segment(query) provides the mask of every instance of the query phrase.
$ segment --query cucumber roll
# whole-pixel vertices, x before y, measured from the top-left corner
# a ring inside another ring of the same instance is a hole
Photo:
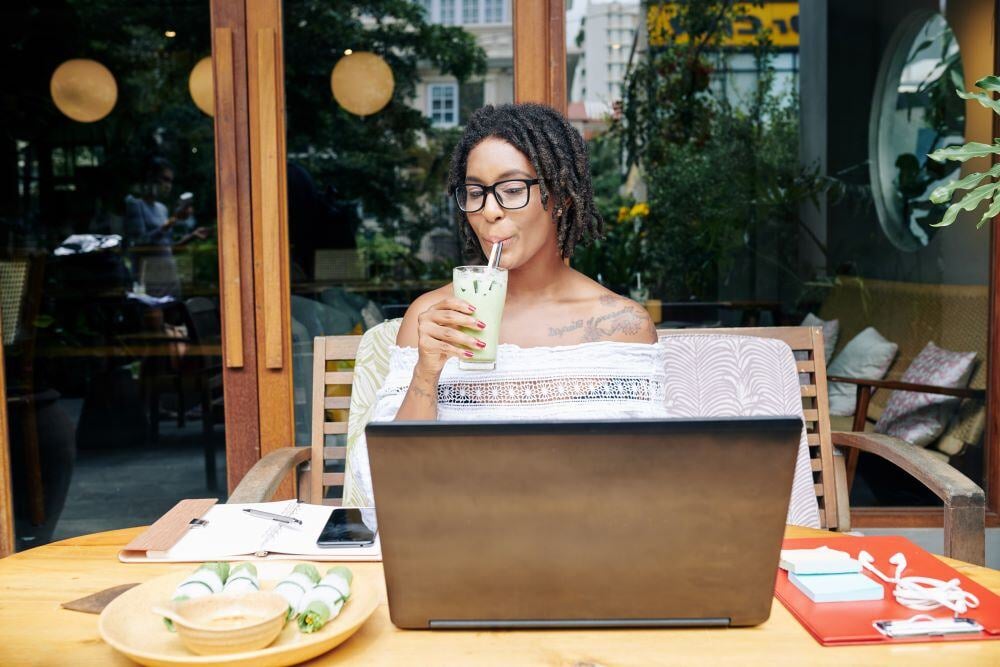
[[[256,569],[252,563],[246,562],[233,567],[224,585],[223,592],[237,595],[261,590]]]
[[[190,599],[194,599],[221,592],[229,575],[229,564],[225,562],[209,562],[203,564],[177,586],[171,599],[175,603]],[[164,618],[164,623],[170,631],[174,630],[172,621]]]
[[[301,632],[310,633],[318,631],[330,620],[337,616],[350,595],[350,587],[353,577],[350,570],[342,566],[337,566],[330,569],[320,582],[300,600],[298,623]]]
[[[311,564],[298,564],[291,573],[278,583],[274,590],[288,601],[289,606],[286,619],[292,619],[298,612],[300,602],[307,592],[313,589],[320,580],[319,571]]]

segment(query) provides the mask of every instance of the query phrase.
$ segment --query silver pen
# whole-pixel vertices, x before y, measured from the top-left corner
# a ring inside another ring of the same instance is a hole
[[[255,517],[271,520],[286,524],[297,524],[301,526],[302,522],[300,519],[250,508],[244,508],[243,511]]]

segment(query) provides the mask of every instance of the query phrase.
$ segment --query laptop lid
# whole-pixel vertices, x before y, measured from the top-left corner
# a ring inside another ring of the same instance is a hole
[[[366,429],[391,619],[402,628],[723,625],[754,625],[768,619],[802,423],[799,417],[480,423],[408,422],[372,423]]]

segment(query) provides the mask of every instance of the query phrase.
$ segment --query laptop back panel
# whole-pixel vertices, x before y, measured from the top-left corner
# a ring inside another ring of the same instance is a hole
[[[368,425],[367,435],[391,617],[399,628],[693,625],[753,625],[768,619],[778,557],[783,534],[802,420],[794,418],[523,423],[384,423]]]

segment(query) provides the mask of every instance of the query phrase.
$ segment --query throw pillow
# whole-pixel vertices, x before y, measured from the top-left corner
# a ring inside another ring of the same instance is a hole
[[[824,347],[826,363],[829,364],[834,352],[839,335],[839,319],[827,320],[823,320],[811,312],[806,315],[800,326],[818,327],[822,328],[824,340]]]
[[[935,394],[901,391],[893,391],[875,427],[876,432],[894,436],[917,446],[926,447],[940,436],[960,402],[958,398]],[[976,353],[949,351],[936,346],[933,342],[929,342],[913,361],[901,378],[902,382],[948,387],[966,387],[974,368]]]
[[[887,340],[873,327],[867,327],[850,341],[845,346],[829,365],[827,371],[828,375],[878,380],[884,377],[897,353],[898,345]],[[830,411],[834,416],[849,416],[854,414],[857,392],[856,385],[844,383],[830,383],[828,387]]]

